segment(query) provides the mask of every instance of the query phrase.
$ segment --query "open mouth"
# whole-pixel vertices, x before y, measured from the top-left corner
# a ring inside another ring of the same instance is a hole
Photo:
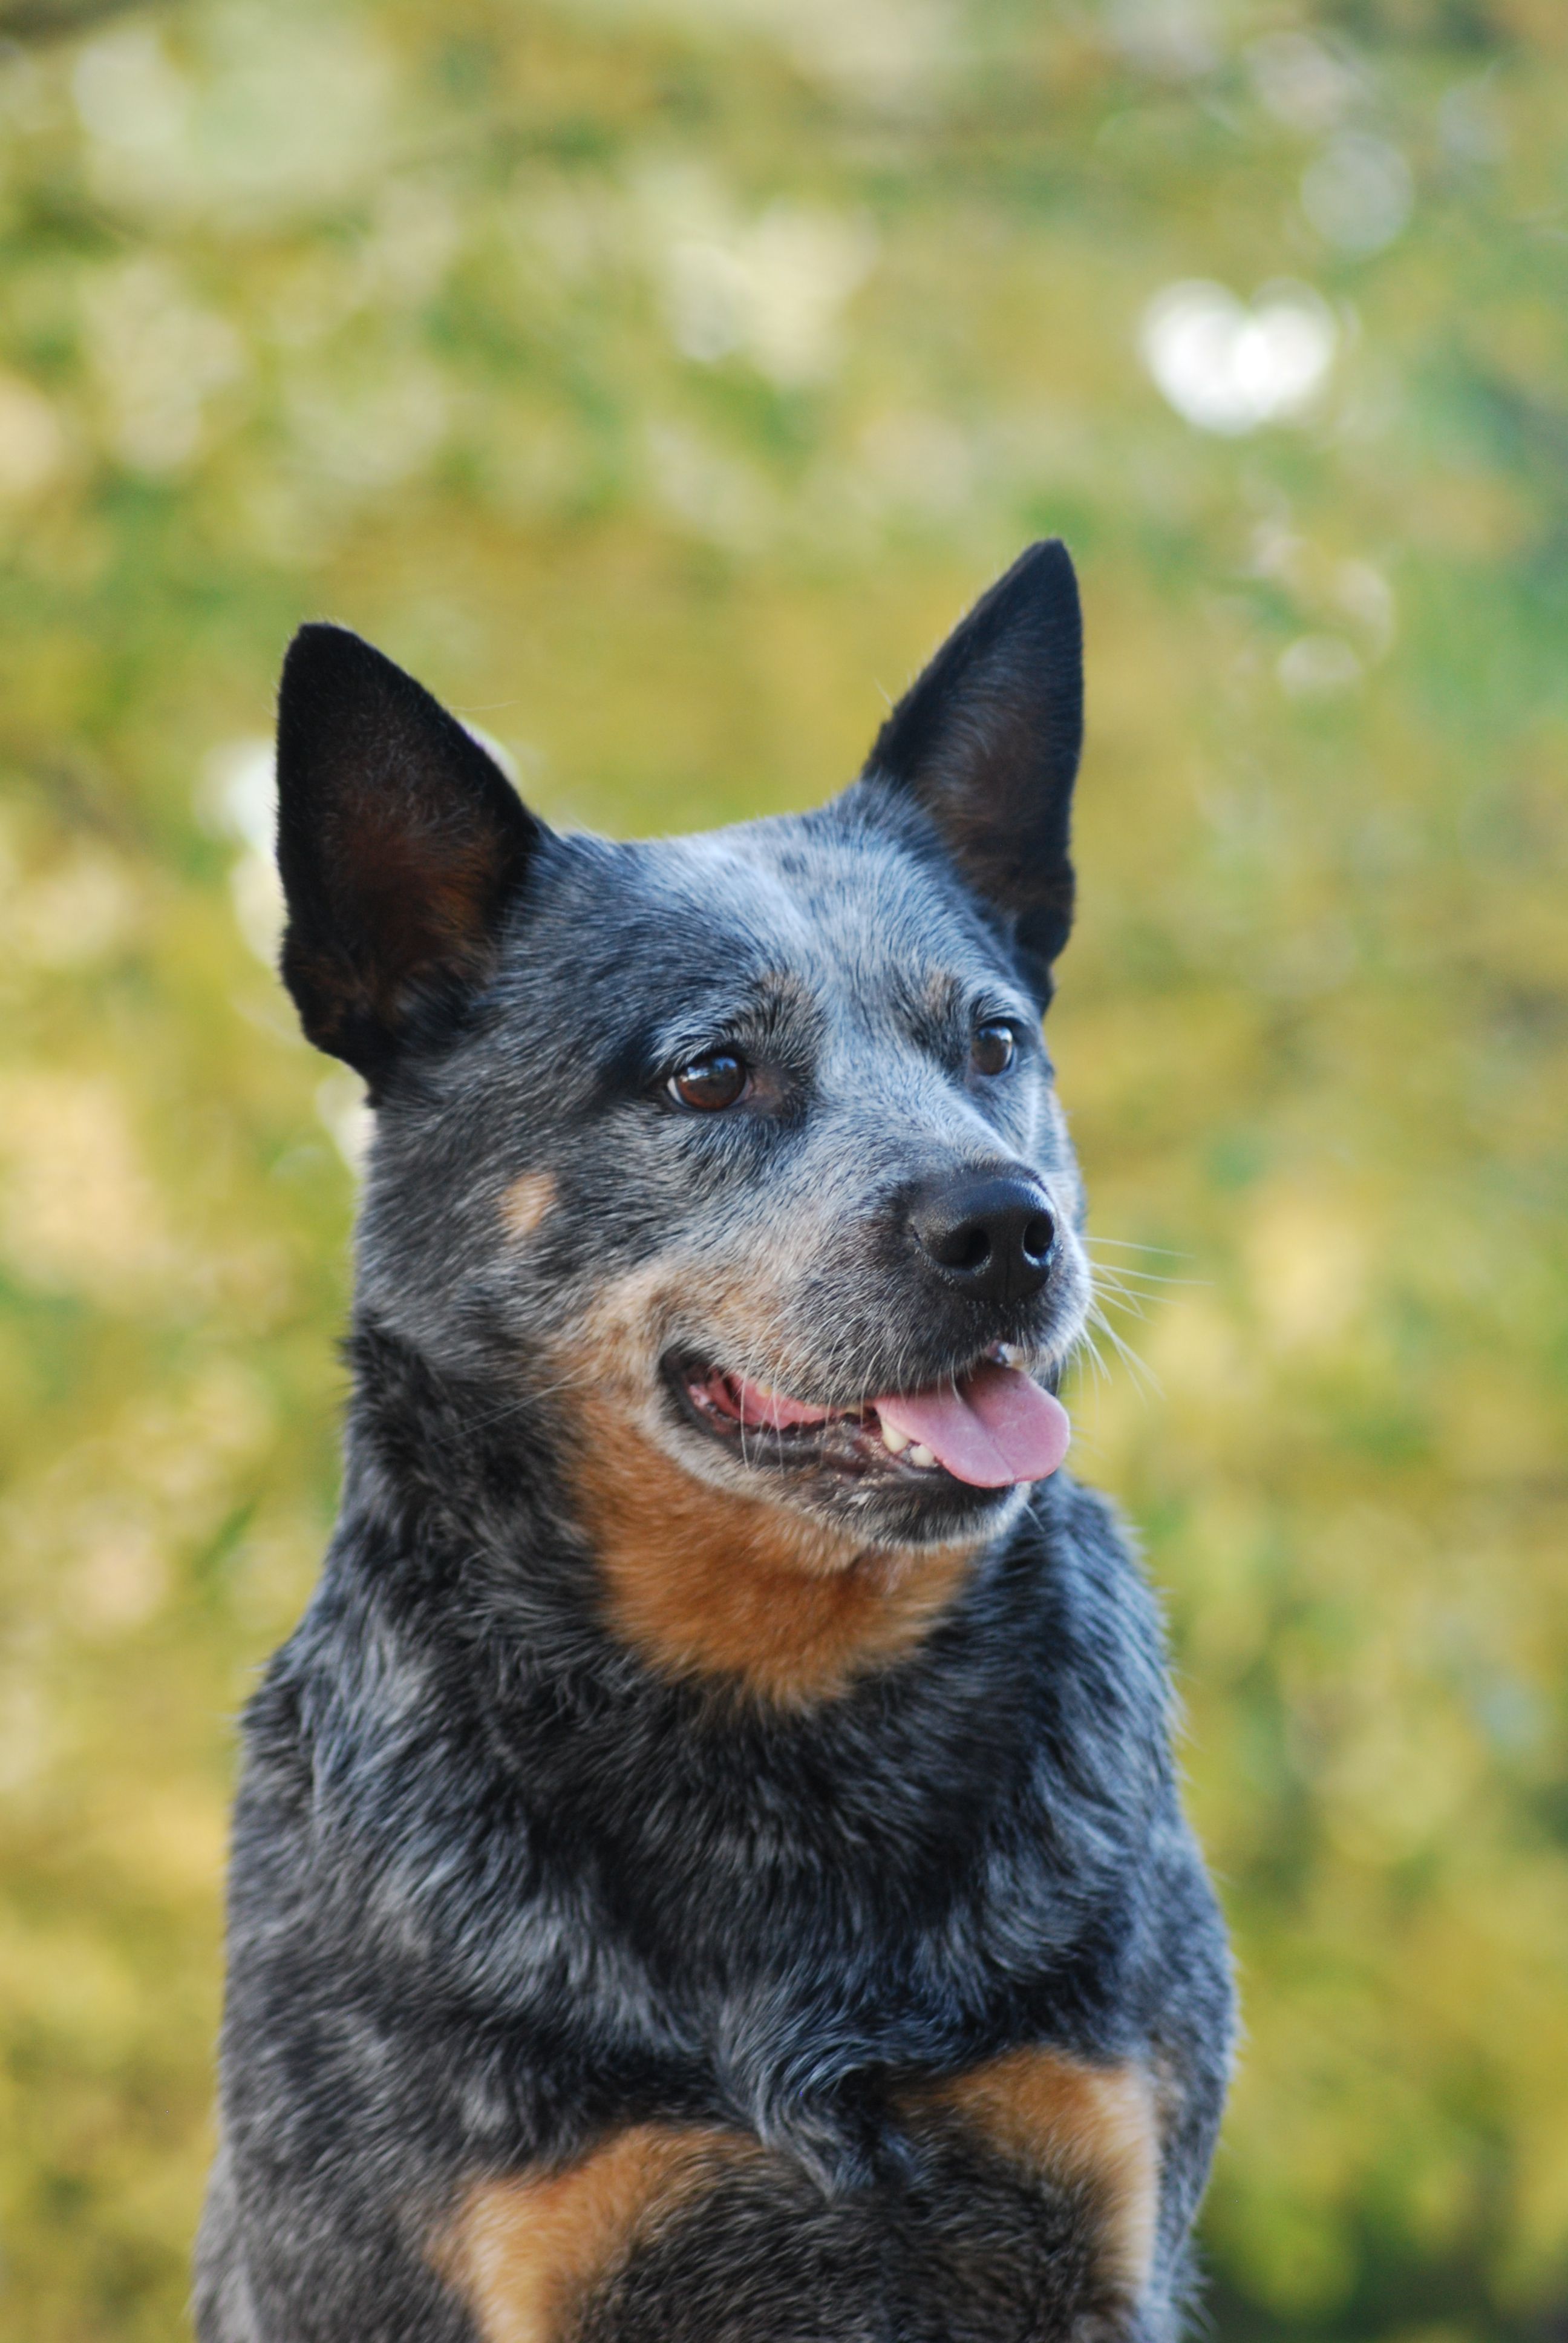
[[[667,1362],[666,1373],[687,1413],[703,1431],[735,1446],[749,1463],[787,1464],[792,1462],[910,1480],[932,1474],[979,1488],[998,1489],[1046,1478],[1061,1465],[1071,1436],[1069,1420],[1059,1401],[1034,1382],[1006,1346],[997,1345],[972,1367],[950,1381],[916,1390],[876,1396],[853,1408],[822,1408],[756,1383],[737,1372],[688,1359]]]

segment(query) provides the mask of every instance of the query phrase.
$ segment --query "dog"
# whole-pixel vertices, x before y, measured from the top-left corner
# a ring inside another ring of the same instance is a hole
[[[1040,1026],[1073,909],[1068,818],[1082,737],[1081,618],[1071,560],[1050,540],[1034,545],[978,603],[885,719],[861,776],[816,811],[652,843],[554,832],[528,810],[483,747],[410,678],[347,630],[307,625],[286,655],[276,734],[285,979],[309,1039],[364,1076],[376,1121],[359,1222],[342,1508],[317,1594],[248,1705],[233,1845],[218,2149],[196,2258],[201,2343],[1166,2343],[1191,2288],[1189,2237],[1221,2114],[1233,2019],[1225,1935],[1173,1778],[1169,1689],[1156,1607],[1111,1510],[1069,1477],[1057,1382],[1089,1307],[1081,1191]]]

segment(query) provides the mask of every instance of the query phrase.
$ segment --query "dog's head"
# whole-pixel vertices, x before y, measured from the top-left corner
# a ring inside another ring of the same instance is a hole
[[[1040,1026],[1073,906],[1068,816],[1081,735],[1081,628],[1073,572],[1062,547],[1035,545],[970,613],[884,723],[861,778],[819,811],[684,839],[626,844],[553,832],[527,810],[484,749],[413,681],[349,632],[314,625],[297,637],[283,673],[278,739],[279,861],[290,911],[282,967],[310,1040],[360,1070],[377,1113],[359,1243],[362,1310],[442,1365],[552,1403],[582,1443],[650,1443],[683,1476],[846,1527],[863,1546],[950,1544],[992,1531],[1062,1456],[1066,1419],[1043,1386],[1080,1332],[1087,1301],[1078,1183]]]

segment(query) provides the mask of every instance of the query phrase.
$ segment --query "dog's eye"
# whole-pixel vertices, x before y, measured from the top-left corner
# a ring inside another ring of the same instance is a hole
[[[704,1111],[721,1110],[737,1102],[748,1088],[749,1073],[745,1061],[732,1051],[719,1051],[692,1061],[670,1077],[668,1086],[670,1095],[684,1106]]]
[[[980,1075],[994,1076],[1006,1072],[1015,1061],[1017,1045],[1015,1032],[1007,1022],[992,1021],[980,1026],[973,1035],[970,1056],[972,1069]]]

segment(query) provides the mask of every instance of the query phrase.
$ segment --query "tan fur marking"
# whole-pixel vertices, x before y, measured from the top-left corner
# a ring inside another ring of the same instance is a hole
[[[729,2167],[763,2155],[759,2144],[724,2130],[643,2125],[622,2131],[563,2172],[480,2183],[469,2191],[431,2258],[462,2297],[485,2343],[566,2343],[591,2286],[612,2271],[658,2222]]]
[[[776,1706],[800,1708],[841,1694],[858,1675],[891,1663],[918,1647],[956,1598],[973,1559],[967,1548],[862,1552],[849,1536],[786,1508],[717,1490],[681,1470],[635,1429],[590,1404],[584,1408],[590,1433],[578,1473],[578,1493],[602,1575],[611,1630],[657,1667],[675,1676],[725,1676]]]
[[[982,2136],[1007,2159],[1094,2188],[1102,2227],[1102,2273],[1133,2297],[1146,2285],[1152,2259],[1158,2207],[1160,2143],[1154,2083],[1137,2064],[1097,2068],[1050,2049],[1024,2047],[958,2078],[916,2087],[904,2100],[906,2113],[949,2111]]]
[[[542,1171],[521,1173],[505,1191],[500,1201],[500,1217],[510,1238],[522,1242],[534,1234],[555,1202],[557,1191],[554,1176]]]
[[[667,1255],[612,1282],[574,1327],[559,1369],[578,1418],[575,1481],[583,1523],[597,1552],[609,1628],[660,1671],[675,1676],[719,1678],[772,1704],[799,1709],[842,1694],[856,1678],[914,1651],[956,1599],[972,1564],[973,1548],[865,1549],[850,1534],[787,1506],[710,1485],[671,1460],[639,1422],[684,1291],[695,1276],[702,1281],[705,1324],[729,1355],[756,1357],[759,1342],[786,1388],[795,1373],[775,1315],[777,1298],[757,1273],[725,1276],[685,1256]],[[776,1248],[771,1273],[783,1274]]]

